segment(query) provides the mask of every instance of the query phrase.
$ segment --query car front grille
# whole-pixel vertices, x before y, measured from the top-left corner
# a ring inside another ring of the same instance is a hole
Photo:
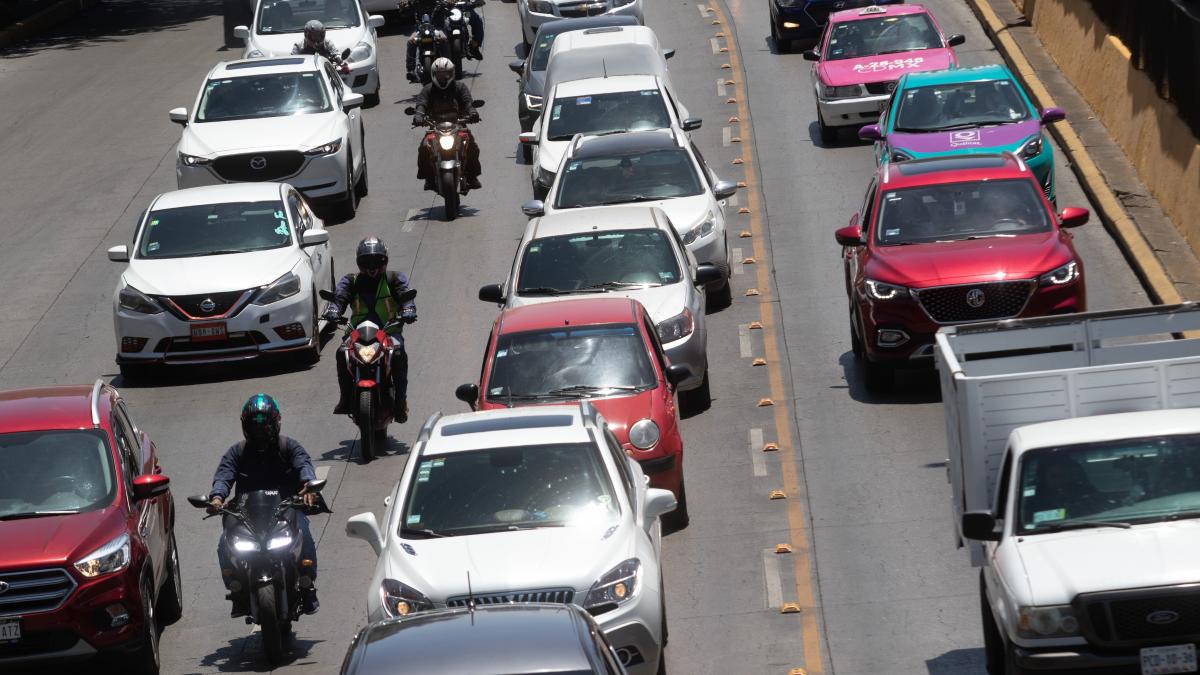
[[[174,315],[183,320],[203,319],[223,316],[228,313],[232,315],[237,313],[249,299],[252,290],[239,290],[235,291],[191,295],[157,296],[166,302],[161,303]]]
[[[886,81],[884,82],[879,82],[867,83],[865,86],[868,94],[875,95],[882,95],[891,94],[895,89],[896,85],[896,81]]]
[[[1017,316],[1024,308],[1035,287],[1033,280],[1021,280],[935,287],[915,290],[914,294],[927,314],[937,323],[956,323],[1002,319]]]
[[[477,605],[491,605],[521,603],[541,603],[568,604],[572,602],[575,594],[574,590],[566,588],[548,589],[476,594],[469,596],[465,595],[452,597],[447,600],[447,607],[464,607],[468,605],[469,599],[473,598]]]
[[[876,0],[843,0],[840,2],[833,2],[829,0],[823,1],[819,0],[808,3],[805,8],[805,12],[810,16],[816,26],[823,26],[827,23],[829,15],[836,11],[865,7],[876,3]]]
[[[0,583],[6,586],[6,591],[0,595],[0,616],[23,615],[56,610],[74,590],[76,586],[75,580],[64,569],[46,569],[33,571],[0,572]]]
[[[604,14],[608,9],[608,2],[599,2],[592,1],[588,2],[579,2],[563,3],[558,6],[559,15],[564,18],[577,18],[600,15]]]
[[[271,152],[249,153],[224,156],[214,160],[213,167],[217,174],[224,180],[232,182],[255,182],[279,180],[297,174],[304,162],[304,155],[298,151],[275,151]]]
[[[1078,597],[1077,604],[1082,606],[1081,617],[1084,621],[1084,632],[1097,646],[1114,647],[1135,646],[1158,642],[1200,641],[1200,587],[1191,585],[1186,587],[1147,589],[1110,594],[1085,594]]]

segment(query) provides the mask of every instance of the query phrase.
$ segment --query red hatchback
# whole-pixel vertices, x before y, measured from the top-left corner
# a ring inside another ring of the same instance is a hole
[[[123,672],[158,673],[158,627],[177,620],[182,612],[178,556],[173,533],[174,510],[167,477],[161,474],[154,444],[131,420],[117,391],[98,380],[94,386],[67,386],[0,392],[0,547],[0,671],[16,665],[33,665],[105,654],[122,657]]]
[[[1073,235],[1065,230],[1088,222],[1088,210],[1069,206],[1056,215],[1029,167],[1019,157],[1006,153],[915,160],[884,164],[870,183],[863,206],[835,236],[842,248],[853,354],[863,361],[867,388],[884,391],[891,385],[894,367],[931,363],[933,336],[941,325],[1087,311],[1083,264],[1072,244]]]
[[[605,297],[571,300],[506,309],[496,319],[486,349],[480,381],[459,386],[455,395],[477,411],[523,405],[554,404],[586,398],[597,408],[626,452],[638,461],[653,487],[672,490],[679,505],[666,519],[673,529],[685,526],[688,519],[682,464],[683,449],[673,393],[676,384],[691,376],[687,366],[670,364],[664,353],[654,325],[644,307],[634,299]]]

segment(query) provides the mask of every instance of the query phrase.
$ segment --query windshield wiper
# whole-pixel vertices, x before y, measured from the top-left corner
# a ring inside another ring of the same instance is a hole
[[[1067,530],[1109,527],[1123,529],[1129,529],[1133,526],[1130,523],[1117,521],[1072,521],[1027,531],[1026,534],[1059,532]]]
[[[1173,521],[1187,519],[1200,518],[1200,510],[1191,510],[1187,511],[1182,511],[1166,515],[1160,518],[1162,520],[1169,521]]]
[[[242,249],[221,249],[208,251],[198,254],[198,256],[206,256],[230,254],[235,254],[247,252],[253,250],[244,248]]]
[[[989,234],[971,235],[963,238],[967,240],[972,240],[992,238],[1013,238],[1018,235],[1007,233],[993,233]]]
[[[606,205],[626,203],[636,203],[650,201],[658,201],[664,198],[659,197],[651,197],[639,194],[624,196],[597,204],[601,206]]]
[[[569,291],[552,287],[533,287],[529,288],[519,288],[517,292],[520,295],[559,295],[569,293]]]
[[[424,529],[417,529],[404,527],[400,532],[402,536],[421,538],[446,538],[452,535],[441,534],[432,530]]]
[[[581,384],[553,389],[545,393],[551,395],[584,394],[610,390],[623,391],[639,391],[639,387],[627,386],[616,386],[604,385],[600,386]]]
[[[77,510],[44,510],[42,511],[37,511],[7,514],[0,517],[0,521],[5,521],[34,518],[47,516],[66,515],[81,513]]]
[[[636,287],[653,287],[662,285],[660,284],[652,284],[637,282],[606,281],[587,286],[580,290],[603,289],[610,289]]]
[[[895,49],[876,52],[876,55],[885,55],[905,52],[926,50],[935,48],[936,47],[924,46],[916,47]]]

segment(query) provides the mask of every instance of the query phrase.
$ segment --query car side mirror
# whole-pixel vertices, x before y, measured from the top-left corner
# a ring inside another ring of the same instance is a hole
[[[961,34],[952,34],[947,39],[947,46],[952,47],[961,45],[965,43],[965,36]]]
[[[535,200],[526,201],[521,207],[522,212],[527,216],[531,218],[545,216],[545,211],[544,202],[541,200]]]
[[[327,479],[314,479],[306,482],[305,487],[307,493],[318,493],[322,491],[327,484]]]
[[[132,495],[135,501],[140,501],[153,498],[164,495],[169,491],[169,485],[170,481],[167,476],[160,474],[144,474],[134,478],[132,485]]]
[[[807,61],[819,61],[820,57],[817,51],[813,49],[808,49],[810,50],[805,50],[802,54],[803,59]]]
[[[683,131],[692,131],[701,128],[702,124],[702,119],[697,117],[690,117],[683,120],[682,121],[681,127]]]
[[[1085,224],[1089,221],[1090,215],[1088,209],[1077,207],[1066,207],[1059,213],[1060,223],[1060,227],[1067,228],[1071,228],[1078,227]]]
[[[385,25],[386,21],[384,16],[380,15],[368,15],[368,27],[378,29]]]
[[[838,244],[845,247],[855,247],[861,245],[863,242],[861,229],[856,225],[851,225],[840,228],[835,231],[835,238]]]
[[[1042,123],[1046,124],[1060,121],[1066,118],[1065,111],[1057,107],[1049,107],[1042,111],[1040,118]]]
[[[416,111],[413,106],[408,106],[403,109],[403,113],[410,116],[415,115]]]
[[[346,524],[346,533],[348,537],[360,539],[368,543],[377,556],[381,554],[383,549],[383,537],[377,520],[374,514],[370,512],[364,512],[351,517]]]
[[[736,192],[738,187],[736,182],[723,180],[715,183],[713,187],[713,193],[716,200],[724,200],[733,196]]]
[[[250,32],[247,26],[243,25],[234,26],[233,33],[235,37],[244,40],[249,39],[250,36]]]
[[[329,239],[329,235],[326,230],[314,229],[305,230],[301,235],[301,239],[300,244],[302,248],[305,248],[327,243]]]
[[[472,101],[472,106],[476,108],[484,107],[486,102],[485,100],[480,99],[476,99]]]
[[[710,263],[702,263],[697,266],[695,274],[694,281],[697,286],[708,286],[720,282],[723,278],[722,272],[714,265]]]
[[[999,541],[1000,533],[995,531],[996,519],[990,511],[981,510],[979,511],[969,511],[962,514],[961,519],[961,530],[964,538],[981,541]]]
[[[343,110],[348,111],[362,106],[364,102],[364,96],[361,94],[353,92],[347,92],[343,98],[342,104]]]
[[[671,59],[676,54],[676,50],[674,48],[662,49],[662,55],[665,60]]]
[[[128,245],[118,245],[108,249],[107,254],[110,261],[119,262],[128,262],[130,258],[129,249]]]
[[[534,145],[538,145],[538,138],[536,132],[524,132],[518,135],[518,141],[523,144]]]
[[[666,368],[665,375],[666,379],[673,387],[677,387],[682,383],[693,377],[693,373],[689,366],[682,364],[671,364]]]
[[[654,520],[676,509],[677,505],[677,501],[674,495],[668,490],[653,488],[647,488],[646,495],[644,514],[647,526],[652,525]]]
[[[858,136],[861,140],[868,141],[877,141],[883,138],[879,125],[875,124],[869,124],[860,128],[858,132]]]
[[[473,383],[465,383],[458,386],[455,391],[455,395],[457,399],[469,405],[472,411],[476,411],[476,403],[479,397],[479,388],[477,384]]]
[[[188,120],[188,110],[184,107],[178,107],[169,111],[169,118],[171,122],[179,124],[183,126],[187,126]]]
[[[508,66],[511,71],[519,75],[523,73],[524,65],[524,61],[520,60],[511,61]]]
[[[478,294],[479,300],[490,303],[503,304],[505,300],[502,288],[500,284],[488,284],[480,288]]]

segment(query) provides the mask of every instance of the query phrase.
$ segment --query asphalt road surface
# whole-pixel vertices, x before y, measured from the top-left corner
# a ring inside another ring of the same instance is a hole
[[[709,318],[713,407],[683,422],[692,526],[664,539],[671,673],[780,673],[802,667],[810,673],[980,673],[983,667],[976,574],[952,544],[942,414],[934,374],[904,375],[890,397],[868,396],[850,355],[839,256],[832,234],[860,204],[873,162],[870,147],[847,138],[835,147],[820,147],[807,65],[798,53],[777,54],[769,38],[766,0],[734,1],[706,14],[697,0],[649,0],[644,12],[664,46],[678,49],[671,72],[689,108],[706,122],[693,138],[721,177],[750,184],[730,206],[730,241],[737,265],[733,306]],[[302,441],[329,482],[332,516],[313,519],[319,548],[321,612],[297,622],[294,659],[278,670],[289,673],[335,673],[363,614],[375,558],[366,545],[343,535],[346,518],[367,509],[382,514],[383,498],[399,475],[418,423],[435,410],[462,411],[453,387],[478,376],[482,347],[497,310],[476,300],[477,287],[505,276],[525,221],[517,206],[529,196],[528,169],[516,157],[515,83],[506,65],[521,47],[516,7],[496,0],[486,6],[487,56],[467,83],[487,104],[475,131],[483,149],[484,188],[465,197],[462,218],[442,223],[440,199],[420,190],[414,167],[417,138],[402,110],[416,90],[403,79],[404,35],[394,25],[382,35],[383,103],[365,112],[372,190],[353,221],[329,225],[339,274],[351,268],[355,242],[372,232],[387,241],[393,266],[409,273],[419,291],[420,321],[406,331],[411,363],[411,423],[394,427],[387,456],[364,466],[351,422],[328,414],[337,396],[330,345],[315,368],[262,364],[177,370],[149,386],[123,385],[113,362],[112,295],[121,268],[104,257],[106,247],[130,241],[135,220],[154,195],[174,188],[174,155],[180,129],[166,119],[169,108],[190,105],[208,67],[239,54],[222,50],[220,1],[109,0],[71,25],[0,58],[0,284],[0,388],[112,379],[122,390],[138,423],[155,439],[175,493],[185,592],[185,617],[161,637],[166,674],[266,671],[258,639],[241,620],[230,620],[216,564],[217,520],[202,521],[182,498],[207,491],[219,454],[239,437],[238,408],[253,393],[266,390],[282,402],[284,432]],[[1095,222],[1078,231],[1077,244],[1087,263],[1092,310],[1145,304],[1147,299],[1107,233]],[[964,66],[999,61],[973,16],[955,0],[929,0],[945,31],[968,36],[958,53]],[[1058,152],[1060,205],[1088,205]],[[790,543],[793,553],[775,554],[779,543]],[[780,441],[779,453],[760,450]],[[801,612],[781,613],[793,601]],[[767,499],[778,488],[787,499]]]

